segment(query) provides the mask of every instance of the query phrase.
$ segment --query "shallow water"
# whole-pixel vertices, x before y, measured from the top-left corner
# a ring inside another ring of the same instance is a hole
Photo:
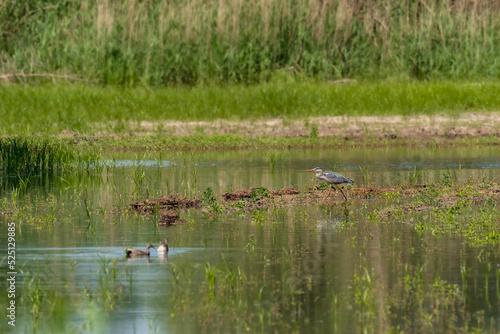
[[[80,173],[32,178],[24,194],[15,194],[16,178],[2,175],[2,201],[14,201],[29,212],[16,222],[17,307],[15,332],[122,332],[126,333],[163,332],[238,331],[385,332],[391,330],[420,331],[424,329],[436,331],[468,328],[497,329],[500,322],[500,255],[498,244],[476,247],[457,234],[418,233],[410,223],[370,220],[369,213],[376,207],[385,206],[385,201],[350,200],[346,205],[339,203],[306,205],[215,215],[193,210],[179,212],[187,224],[171,227],[157,227],[155,217],[143,217],[122,213],[129,203],[165,194],[200,198],[208,186],[216,193],[261,186],[272,189],[291,187],[303,190],[317,183],[313,174],[304,171],[313,167],[332,168],[360,184],[395,186],[414,178],[415,182],[431,184],[440,180],[447,171],[455,180],[487,177],[493,179],[500,175],[500,148],[489,147],[439,150],[315,150],[285,151],[112,153],[102,173]],[[144,249],[148,242],[155,244],[167,236],[171,250],[167,257],[160,257],[153,248],[149,258],[126,259],[124,251],[127,247]],[[0,215],[2,245],[6,245],[8,215]],[[6,257],[2,261],[2,275],[7,275]],[[0,302],[5,306],[9,298],[2,292]],[[13,329],[3,320],[0,329]]]

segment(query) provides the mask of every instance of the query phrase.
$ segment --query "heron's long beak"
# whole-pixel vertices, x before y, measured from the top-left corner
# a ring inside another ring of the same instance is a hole
[[[310,171],[314,172],[316,170],[314,169],[310,169],[305,171]]]

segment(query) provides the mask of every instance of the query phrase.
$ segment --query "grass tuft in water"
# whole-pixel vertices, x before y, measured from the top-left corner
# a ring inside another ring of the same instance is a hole
[[[36,174],[42,172],[50,172],[73,168],[91,168],[100,166],[100,151],[93,149],[77,149],[63,141],[54,138],[42,137],[34,137],[34,138],[19,136],[14,137],[0,138],[0,168],[4,170],[8,173],[17,173]]]

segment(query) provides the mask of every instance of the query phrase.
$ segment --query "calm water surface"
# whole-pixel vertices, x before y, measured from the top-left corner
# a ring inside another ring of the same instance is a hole
[[[443,303],[459,327],[466,323],[495,331],[500,323],[500,254],[498,246],[472,247],[458,235],[417,233],[411,224],[386,224],[366,219],[373,208],[385,205],[383,201],[351,200],[345,208],[339,203],[308,205],[215,215],[192,210],[179,212],[187,224],[167,228],[156,226],[157,217],[143,217],[122,213],[129,203],[166,194],[199,198],[208,186],[219,196],[222,192],[261,186],[273,189],[292,187],[303,190],[317,183],[313,174],[304,171],[317,166],[338,171],[361,185],[392,186],[402,184],[415,176],[420,183],[439,182],[444,171],[460,179],[487,177],[493,179],[500,177],[500,148],[489,147],[439,150],[323,150],[283,151],[114,153],[106,159],[109,167],[98,173],[80,173],[32,178],[25,191],[29,197],[18,196],[14,200],[29,213],[16,223],[17,308],[15,329],[7,325],[6,316],[0,323],[1,332],[121,332],[125,333],[218,331],[223,332],[255,331],[330,332],[376,332],[394,330],[419,331],[418,312],[428,312],[430,318],[435,317],[436,303]],[[167,236],[171,250],[167,257],[160,257],[153,248],[149,258],[125,259],[124,248],[131,247],[144,249],[148,242],[156,244]],[[404,307],[405,293],[416,295],[419,287],[429,289],[441,285],[445,291],[433,300],[422,299],[422,307],[411,305]],[[18,181],[16,177],[2,175],[2,201],[12,201]],[[1,243],[6,250],[8,215],[0,215]],[[395,308],[398,317],[381,317],[375,310]],[[2,291],[6,291],[7,260],[2,258]],[[441,320],[436,329],[449,329],[448,320]],[[29,217],[46,217],[48,223],[30,221]],[[2,292],[0,302],[7,306],[7,294]],[[215,277],[214,289],[210,288],[211,277]],[[417,275],[421,283],[410,283]],[[235,283],[234,290],[224,290]],[[454,287],[461,292],[456,297]]]

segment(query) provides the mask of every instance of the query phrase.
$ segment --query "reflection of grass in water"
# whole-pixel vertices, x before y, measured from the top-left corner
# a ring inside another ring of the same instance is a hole
[[[323,262],[324,267],[316,268],[316,251],[292,249],[276,250],[270,240],[278,227],[274,222],[279,221],[291,229],[305,225],[310,221],[310,214],[304,207],[293,212],[293,222],[287,222],[288,214],[272,206],[268,211],[260,210],[252,212],[251,219],[258,228],[253,241],[244,233],[248,254],[242,246],[238,249],[244,254],[241,263],[226,262],[224,258],[227,254],[201,264],[170,264],[172,279],[168,293],[169,304],[167,309],[176,321],[195,318],[206,330],[231,329],[246,331],[300,331],[313,321],[312,301],[320,305],[322,321],[344,328],[357,324],[356,330],[370,332],[380,327],[407,330],[453,330],[460,327],[462,317],[474,316],[467,308],[467,290],[479,273],[472,272],[464,265],[461,287],[435,277],[426,265],[413,267],[397,256],[393,255],[396,271],[393,286],[388,286],[383,273],[377,271],[365,262],[356,259],[352,265],[355,270],[341,279],[336,269],[328,268],[329,262]],[[480,190],[495,187],[491,180],[483,179],[480,184],[473,183],[455,184],[453,190],[464,199],[451,204],[439,200],[450,190],[448,185],[437,184],[429,187],[415,200],[416,204],[430,204],[435,206],[432,211],[411,215],[418,223],[407,226],[418,231],[424,230],[443,235],[458,233],[466,240],[474,245],[484,246],[484,242],[496,244],[499,229],[496,206],[499,200],[494,198],[478,209],[473,202]],[[106,325],[107,317],[122,306],[125,299],[123,286],[133,287],[132,275],[114,259],[101,259],[97,274],[99,287],[87,287],[79,292],[70,278],[66,289],[77,292],[69,298],[67,313],[78,308],[82,318],[88,319],[84,326],[93,329],[99,323]],[[346,234],[346,249],[353,245],[353,250],[366,249],[367,243],[376,236],[375,228],[379,226],[387,233],[390,226],[401,224],[410,215],[402,209],[396,209],[390,218],[382,219],[380,212],[363,207],[358,210],[354,204],[342,203],[328,209],[318,208],[318,212],[342,214],[342,209],[349,210],[349,224],[332,225],[332,230],[322,234],[318,229],[300,229],[301,240],[311,245],[317,240],[320,245],[330,232]],[[31,285],[24,288],[32,292],[32,301],[25,299],[22,306],[35,305],[34,313],[38,314],[37,326],[43,327],[48,316],[60,312],[60,318],[70,317],[64,314],[61,298],[65,295],[56,282],[45,281],[39,274]],[[203,240],[207,255],[213,256],[209,236],[205,235]],[[198,232],[208,228],[204,222],[188,226]],[[339,279],[350,287],[343,290],[333,290]],[[493,289],[486,279],[477,282],[487,290]],[[250,267],[264,262],[262,271],[256,272]],[[214,192],[205,192],[205,202],[210,202]],[[497,269],[496,275],[497,295],[500,273]],[[213,224],[213,228],[224,230],[221,224]],[[286,247],[294,247],[293,241],[286,241]],[[401,242],[395,237],[393,246]],[[310,261],[315,269],[309,270]],[[477,323],[481,329],[485,323]],[[50,311],[51,301],[55,306]],[[283,235],[290,235],[285,229]],[[101,311],[107,307],[108,313]]]
[[[272,153],[269,158],[269,160],[271,167],[271,171],[274,172],[275,168],[276,153]]]
[[[308,324],[308,316],[307,301],[312,297],[324,312],[322,319],[329,324],[329,328],[353,328],[353,323],[358,332],[372,332],[377,328],[394,328],[420,330],[459,330],[471,325],[464,321],[472,315],[467,309],[462,290],[458,285],[449,283],[437,277],[428,277],[424,266],[415,267],[404,263],[396,263],[402,269],[397,273],[394,283],[389,285],[387,281],[361,262],[355,265],[357,270],[349,280],[350,289],[335,291],[328,285],[321,287],[322,294],[314,295],[317,290],[316,279],[297,270],[297,266],[301,263],[294,253],[285,251],[282,259],[276,264],[280,269],[280,276],[252,275],[248,276],[243,268],[235,264],[229,264],[222,259],[222,264],[216,265],[205,262],[204,269],[199,268],[184,272],[176,270],[177,274],[169,291],[169,304],[175,313],[171,316],[181,322],[195,315],[205,330],[225,329],[270,332],[280,329],[297,329]],[[199,269],[205,272],[200,291],[186,284]],[[479,329],[483,324],[477,323]]]
[[[66,327],[70,322],[77,326],[80,320],[80,329],[93,330],[99,330],[95,326],[105,324],[106,319],[115,309],[123,304],[125,297],[123,289],[124,285],[133,284],[132,273],[124,268],[119,266],[116,258],[112,259],[102,258],[98,270],[93,274],[98,277],[99,287],[90,287],[86,285],[83,289],[79,288],[81,282],[74,280],[71,274],[65,277],[63,283],[53,271],[53,263],[50,259],[22,265],[19,269],[23,282],[18,288],[17,296],[20,296],[17,307],[23,323],[23,327],[30,323],[34,332],[43,331],[53,331],[60,327]],[[77,266],[76,261],[70,271],[75,272]],[[74,316],[79,314],[79,318]]]
[[[397,282],[389,295],[389,306],[386,310],[387,316],[401,320],[403,324],[400,329],[406,329],[415,328],[423,331],[432,330],[437,327],[441,331],[454,331],[461,330],[470,326],[465,320],[469,316],[463,296],[462,291],[456,284],[452,284],[443,280],[438,277],[430,277],[426,278],[424,274],[425,268],[421,266],[414,267],[410,265],[404,265],[402,272],[398,277]]]
[[[109,259],[105,257],[101,259],[101,265],[96,273],[99,274],[99,287],[98,294],[99,302],[103,303],[105,310],[114,309],[117,307],[117,303],[123,301],[123,288],[121,284],[117,284],[117,258]]]
[[[12,193],[10,198],[5,197],[0,203],[0,210],[8,212],[7,219],[10,221],[16,222],[16,226],[19,227],[24,224],[36,226],[36,228],[47,227],[52,227],[54,223],[64,220],[69,220],[71,216],[71,211],[68,211],[56,196],[50,194],[43,198],[41,198],[27,194],[20,196],[18,191],[14,190]]]
[[[431,331],[437,328],[441,331],[459,331],[474,328],[489,328],[482,320],[482,310],[470,312],[466,296],[471,273],[467,267],[461,266],[462,286],[448,282],[437,276],[430,276],[425,264],[415,267],[399,260],[395,264],[401,269],[396,272],[396,283],[388,286],[384,278],[374,273],[373,269],[362,262],[351,280],[352,289],[335,293],[327,289],[329,300],[323,300],[316,295],[316,302],[323,303],[322,309],[353,310],[348,314],[342,313],[344,317],[353,320],[358,332],[372,332],[377,328],[411,331]],[[235,325],[232,316],[239,320],[238,324],[244,324],[246,329],[270,331],[281,326],[301,326],[306,319],[300,316],[295,318],[288,313],[299,314],[305,303],[305,297],[310,286],[314,287],[314,279],[307,284],[307,276],[296,270],[297,261],[292,252],[284,252],[283,258],[279,262],[283,276],[278,287],[264,278],[257,278],[257,282],[243,280],[245,295],[234,294],[217,285],[228,272],[236,269],[210,266],[210,276],[205,283],[208,291],[216,291],[212,296],[208,307],[200,309],[197,315],[209,329]],[[433,233],[447,233],[461,230],[459,222],[462,215],[471,213],[472,201],[460,201],[452,205],[446,205],[438,199],[450,185],[443,185],[443,190],[437,185],[428,189],[420,199],[430,205],[436,205],[436,210],[430,212],[436,221],[429,228],[449,222],[449,229],[433,230]],[[455,190],[467,196],[475,196],[480,186],[472,184],[462,184],[460,188]],[[482,209],[481,218],[471,220],[487,222],[489,218],[498,216],[492,204]],[[487,263],[483,287],[486,292],[491,288],[489,284],[490,279],[491,263]],[[407,213],[400,209],[393,217],[399,221],[404,220]],[[464,236],[475,242],[471,236],[480,231],[483,226],[473,223],[476,232]],[[392,218],[386,221],[375,218],[376,224],[393,224]],[[268,226],[272,230],[272,224],[266,224],[267,217],[263,215],[264,221],[260,224],[261,228]],[[483,299],[486,306],[491,304],[487,292]],[[259,301],[253,308],[248,306],[250,299]],[[497,296],[500,273],[500,269],[496,274]],[[248,309],[241,310],[233,305],[247,305]],[[332,320],[338,326],[338,318],[336,312]],[[274,292],[269,300],[268,293],[270,288]],[[372,239],[369,232],[365,237],[360,238]],[[231,309],[231,316],[226,315],[227,309]],[[490,230],[493,226],[487,224],[486,230]],[[420,228],[419,224],[415,224],[416,230]],[[253,313],[257,315],[252,317],[247,313]],[[261,221],[254,216],[253,221]]]

